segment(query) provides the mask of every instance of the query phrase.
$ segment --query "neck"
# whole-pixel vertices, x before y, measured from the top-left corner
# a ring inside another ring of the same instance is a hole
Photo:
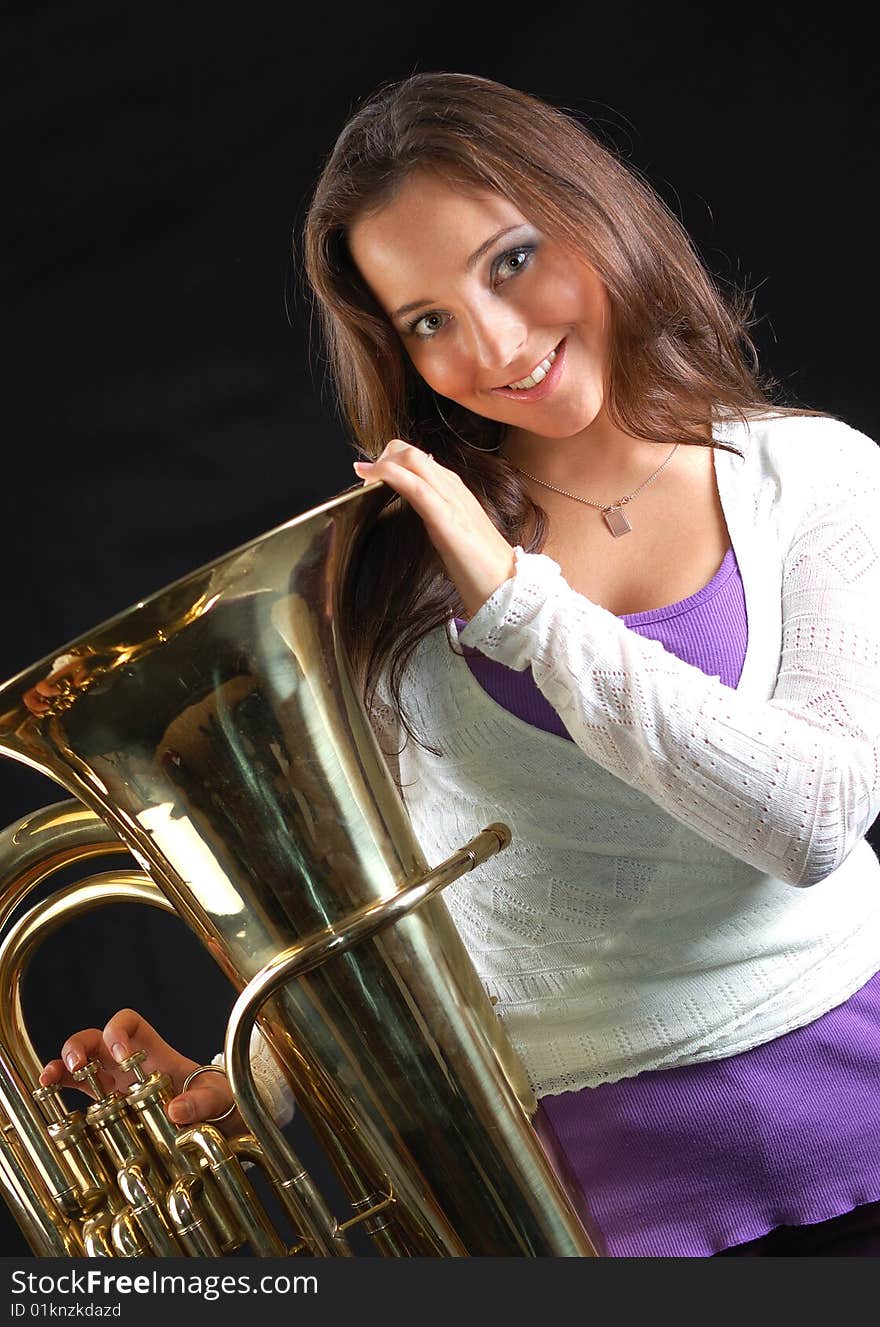
[[[673,438],[655,442],[630,436],[610,423],[603,407],[590,425],[573,436],[559,438],[547,437],[512,427],[508,430],[501,448],[501,455],[516,467],[550,483],[577,491],[592,488],[624,488],[629,480],[637,482],[660,464],[675,442]],[[711,431],[707,425],[705,436],[711,439]]]

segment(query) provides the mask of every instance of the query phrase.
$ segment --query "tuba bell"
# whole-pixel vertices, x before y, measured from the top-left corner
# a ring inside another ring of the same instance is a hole
[[[523,1071],[437,892],[506,846],[507,827],[490,825],[439,866],[428,867],[354,684],[339,632],[339,600],[369,485],[349,490],[176,582],[10,680],[0,688],[0,751],[50,777],[74,797],[30,815],[0,835],[0,1185],[35,1256],[219,1256],[245,1247],[257,1256],[353,1256],[347,1232],[359,1224],[385,1256],[595,1256],[574,1192],[540,1145],[528,1118],[536,1105]],[[72,916],[118,901],[175,911],[198,936],[238,992],[225,1036],[225,1066],[247,1133],[230,1140],[208,1123],[179,1129],[164,1114],[171,1083],[130,1058],[133,1086],[72,1112],[57,1089],[37,1086],[41,1063],[25,1028],[20,992],[28,961],[43,937]],[[256,1092],[248,1051],[255,1024],[266,1038],[351,1208],[336,1218]],[[142,870],[104,871],[27,906],[28,895],[61,868],[113,852],[128,852]],[[248,1176],[260,1167],[289,1229],[277,1231]]]

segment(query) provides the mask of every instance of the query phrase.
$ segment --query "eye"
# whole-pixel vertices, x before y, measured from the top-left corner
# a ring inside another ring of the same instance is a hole
[[[534,254],[535,246],[521,246],[501,254],[493,265],[492,272],[493,282],[502,282],[519,273],[529,264]]]
[[[408,332],[423,339],[429,339],[437,333],[443,326],[446,315],[433,311],[419,317],[408,324]]]

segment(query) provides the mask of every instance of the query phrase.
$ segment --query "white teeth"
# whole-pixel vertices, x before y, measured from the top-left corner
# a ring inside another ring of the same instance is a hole
[[[535,386],[543,380],[555,360],[557,353],[555,348],[531,373],[528,377],[508,384],[507,387],[517,390],[526,390]]]

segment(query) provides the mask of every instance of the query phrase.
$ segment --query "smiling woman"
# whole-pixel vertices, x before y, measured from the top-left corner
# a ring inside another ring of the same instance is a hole
[[[872,598],[880,589],[880,554],[872,516],[880,491],[876,445],[818,411],[775,403],[776,386],[758,373],[745,296],[723,297],[663,201],[582,125],[534,98],[476,77],[428,73],[378,92],[343,130],[318,183],[305,228],[304,255],[343,408],[377,489],[348,594],[348,646],[422,842],[439,858],[454,831],[502,808],[516,836],[506,861],[483,868],[482,883],[446,893],[455,921],[531,1075],[540,1103],[535,1125],[580,1176],[598,1245],[611,1255],[834,1252],[855,1207],[864,1248],[873,1254],[880,1172],[871,1138],[880,1118],[874,1083],[880,1055],[880,866],[863,836],[880,810],[880,687],[876,670],[854,663],[880,650]],[[831,550],[856,529],[861,552],[845,567]],[[810,1237],[768,1231],[820,1222]],[[847,643],[830,644],[830,622],[841,623]]]
[[[880,456],[872,440],[822,411],[777,404],[748,339],[749,300],[721,294],[664,202],[580,123],[531,96],[467,74],[423,74],[377,92],[345,126],[319,178],[304,229],[303,263],[325,334],[335,385],[369,485],[342,601],[341,632],[377,736],[429,861],[440,861],[491,820],[511,825],[513,844],[443,893],[459,933],[522,1061],[538,1103],[535,1130],[581,1185],[594,1243],[610,1257],[879,1252],[880,864],[864,837],[880,810],[880,530]]]
[[[571,439],[594,423],[602,406],[610,340],[609,298],[603,282],[580,256],[536,230],[510,201],[493,193],[466,191],[430,174],[416,172],[403,183],[392,202],[355,222],[348,237],[351,254],[370,289],[400,333],[409,358],[423,380],[438,393],[475,414],[508,426],[504,453],[512,459],[519,434]],[[397,306],[405,294],[420,282],[436,294]],[[540,413],[522,413],[541,402],[548,403]]]
[[[747,329],[750,305],[744,294],[724,298],[702,266],[683,228],[657,195],[583,126],[535,98],[472,75],[426,74],[376,93],[344,128],[318,182],[303,232],[303,260],[324,332],[340,402],[362,455],[375,462],[390,439],[415,447],[359,474],[390,481],[392,491],[378,491],[351,589],[348,644],[369,699],[384,673],[405,732],[415,737],[400,698],[400,682],[413,649],[456,611],[469,614],[500,582],[509,567],[509,548],[541,549],[559,563],[569,585],[616,613],[650,611],[698,592],[719,568],[731,544],[714,474],[713,450],[736,450],[737,445],[712,432],[712,419],[768,409],[774,384],[759,378]],[[417,450],[431,456],[450,473],[443,481],[457,503],[446,529],[437,492],[427,489]],[[607,535],[629,533],[638,519],[638,541],[617,539],[611,552]],[[555,356],[542,382],[524,386],[535,370]],[[811,415],[813,410],[777,407],[777,414]],[[449,485],[453,476],[462,481],[466,496]]]

